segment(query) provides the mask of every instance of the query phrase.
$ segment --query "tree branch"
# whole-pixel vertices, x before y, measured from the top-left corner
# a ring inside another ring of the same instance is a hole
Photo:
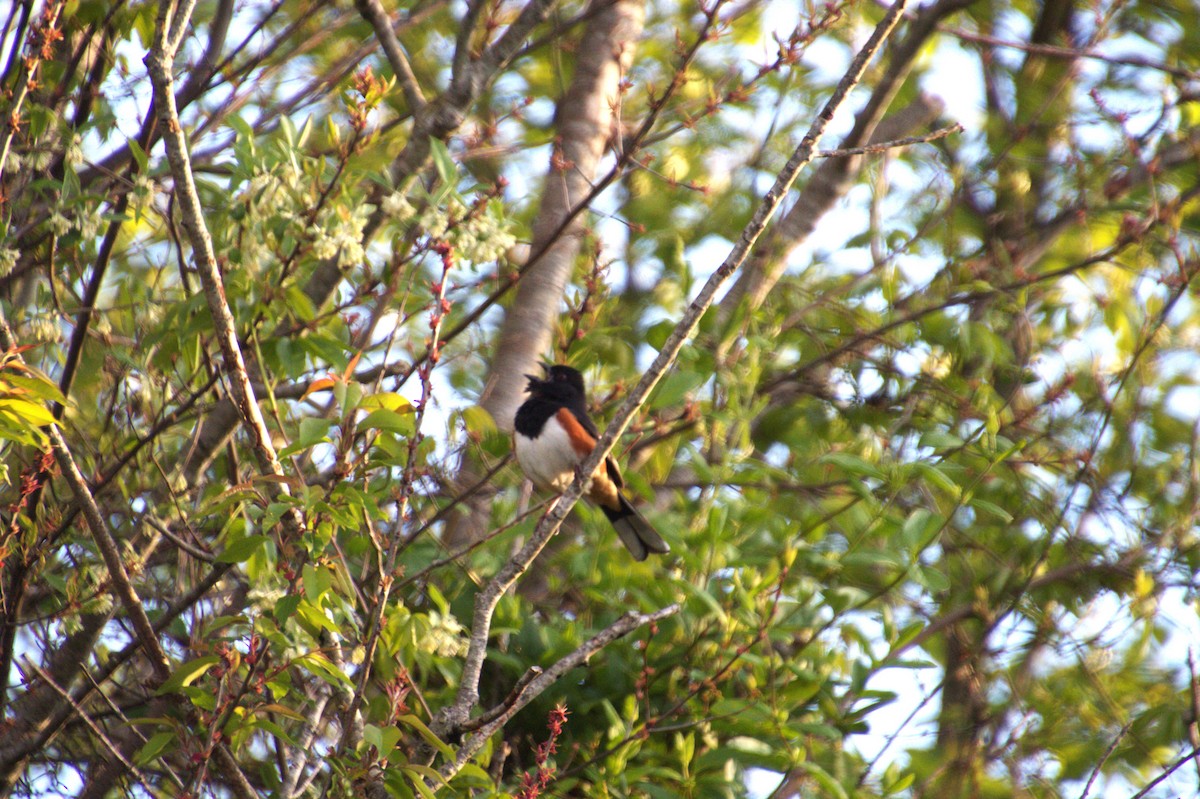
[[[250,381],[238,339],[235,321],[225,296],[225,289],[192,174],[186,139],[178,115],[173,87],[172,67],[195,0],[185,0],[181,7],[173,0],[169,0],[160,6],[152,47],[145,60],[153,84],[155,105],[159,114],[163,138],[175,183],[175,190],[184,228],[187,232],[220,348],[234,403],[250,436],[253,451],[262,474],[278,477],[284,476]],[[294,541],[303,531],[306,523],[298,509],[289,506],[281,519],[287,538]],[[274,495],[289,493],[286,483],[272,480],[267,490]]]
[[[371,24],[404,94],[411,112],[415,115],[427,104],[415,75],[392,26],[390,18],[378,0],[355,0],[355,5],[361,15]]]
[[[761,305],[782,276],[787,264],[787,256],[809,236],[822,216],[848,191],[863,166],[862,154],[852,153],[853,149],[898,136],[929,122],[941,112],[942,101],[922,95],[899,112],[886,117],[885,113],[909,74],[922,46],[942,19],[968,5],[972,0],[940,0],[936,4],[920,10],[914,18],[904,39],[890,55],[887,67],[865,106],[857,113],[853,127],[841,142],[840,148],[850,150],[848,157],[830,160],[822,164],[808,180],[791,210],[772,228],[762,246],[721,301],[718,310],[722,321],[727,320],[744,298],[752,310]]]
[[[902,148],[918,144],[931,142],[963,131],[962,123],[955,123],[949,126],[941,128],[929,134],[882,141],[859,147],[843,148],[819,151],[814,155],[818,158],[831,158],[881,153],[891,149]]]
[[[120,764],[124,770],[129,772],[150,794],[154,793],[151,784],[137,766],[128,760],[116,745],[95,722],[91,719],[80,705],[76,703],[65,689],[58,685],[52,676],[26,657],[25,662],[27,667],[36,674],[68,705],[74,713]],[[174,778],[174,774],[168,770],[169,775]],[[183,786],[176,780],[177,787]]]
[[[502,711],[489,713],[491,720],[479,727],[459,749],[453,762],[443,766],[440,773],[445,780],[451,779],[512,716],[536,698],[570,670],[577,667],[613,642],[642,626],[656,622],[675,614],[680,610],[679,604],[672,604],[659,610],[649,613],[628,612],[616,621],[549,668],[527,680],[523,679],[511,696],[501,705]]]
[[[743,263],[799,173],[812,159],[822,135],[838,109],[861,78],[868,63],[897,25],[907,1],[898,0],[889,10],[852,62],[847,71],[767,193],[726,259],[709,278],[665,342],[661,351],[628,396],[578,471],[579,475],[540,521],[527,543],[500,571],[476,598],[471,638],[455,703],[439,712],[433,729],[440,734],[457,730],[468,718],[478,699],[479,679],[485,658],[492,614],[501,596],[510,588],[561,526],[566,515],[580,498],[588,481],[582,476],[591,475],[612,449],[613,445],[692,334],[720,288]]]

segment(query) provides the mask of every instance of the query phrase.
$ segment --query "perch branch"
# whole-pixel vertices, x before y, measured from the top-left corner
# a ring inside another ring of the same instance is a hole
[[[726,259],[710,277],[667,339],[658,355],[617,412],[586,461],[579,467],[579,475],[541,520],[525,546],[501,569],[476,598],[471,638],[455,703],[440,711],[435,721],[434,731],[443,736],[459,731],[478,701],[479,680],[486,653],[492,615],[500,598],[516,581],[559,528],[585,489],[584,475],[590,475],[607,456],[616,441],[666,370],[674,361],[722,286],[742,264],[800,172],[813,158],[822,135],[838,109],[861,78],[868,63],[897,25],[904,11],[906,0],[897,0],[858,53],[828,100],[765,196]]]
[[[619,619],[547,669],[537,674],[527,673],[510,694],[497,713],[495,709],[486,714],[491,719],[480,726],[459,749],[453,762],[445,765],[440,772],[445,781],[451,779],[513,715],[542,693],[564,675],[581,664],[613,642],[642,626],[656,622],[675,614],[680,610],[679,604],[672,604],[659,610],[649,613],[628,612]]]

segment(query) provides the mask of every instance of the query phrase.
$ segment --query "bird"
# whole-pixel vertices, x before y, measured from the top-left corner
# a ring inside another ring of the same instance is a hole
[[[567,365],[542,363],[545,379],[528,374],[527,398],[515,413],[513,437],[515,456],[523,472],[541,490],[562,492],[572,483],[582,463],[594,449],[599,433],[588,415],[585,386],[580,371]],[[644,561],[650,552],[665,554],[671,550],[668,544],[622,493],[624,483],[617,462],[610,456],[597,468],[585,491],[587,497],[602,510],[635,560]]]

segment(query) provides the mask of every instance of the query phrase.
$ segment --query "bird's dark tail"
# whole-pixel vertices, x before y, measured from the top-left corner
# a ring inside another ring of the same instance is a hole
[[[670,547],[648,522],[623,495],[618,494],[619,509],[602,508],[621,540],[636,560],[641,561],[646,559],[649,552],[664,554],[670,552]]]

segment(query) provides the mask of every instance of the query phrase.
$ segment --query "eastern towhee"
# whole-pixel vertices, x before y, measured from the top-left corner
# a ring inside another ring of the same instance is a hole
[[[545,380],[527,374],[529,398],[517,409],[514,424],[514,446],[516,458],[524,472],[537,487],[543,490],[564,491],[574,479],[579,466],[594,449],[599,433],[587,414],[585,389],[581,373],[570,366],[544,364]],[[597,468],[586,490],[587,497],[600,507],[611,522],[620,538],[636,560],[644,560],[649,552],[668,553],[669,546],[621,492],[623,481],[615,460],[610,456]]]

